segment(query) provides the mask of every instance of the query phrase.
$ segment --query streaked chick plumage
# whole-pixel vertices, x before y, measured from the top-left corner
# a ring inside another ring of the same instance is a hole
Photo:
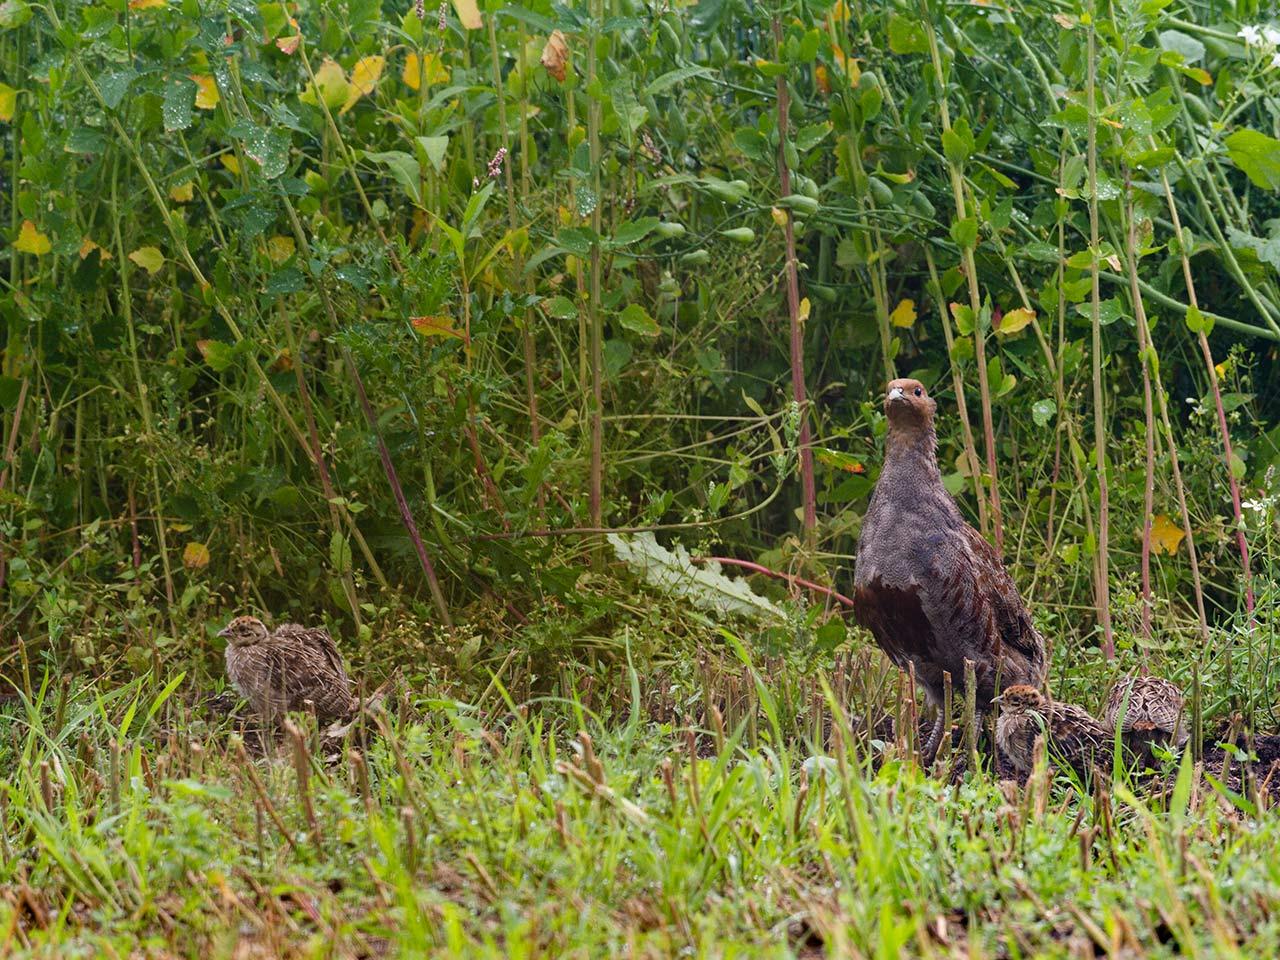
[[[318,717],[322,721],[343,718],[357,707],[351,684],[335,642],[324,627],[306,627],[292,623],[282,624],[272,631],[259,619],[250,615],[234,618],[218,635],[227,639],[225,655],[228,679],[264,721],[275,722],[288,711],[305,709],[307,700],[311,702]]]
[[[1035,739],[1044,734],[1049,758],[1052,763],[1068,765],[1083,778],[1087,778],[1095,764],[1109,764],[1114,742],[1109,730],[1084,709],[1073,704],[1050,700],[1036,688],[1028,685],[1014,685],[1005,689],[998,700],[1000,708],[996,731],[997,746],[1019,772],[1026,773],[1032,769]]]
[[[1103,722],[1113,733],[1117,727],[1126,746],[1135,757],[1149,763],[1155,759],[1152,750],[1153,744],[1181,747],[1189,738],[1184,719],[1184,698],[1181,689],[1169,680],[1154,675],[1131,675],[1123,678],[1112,687],[1105,706]]]

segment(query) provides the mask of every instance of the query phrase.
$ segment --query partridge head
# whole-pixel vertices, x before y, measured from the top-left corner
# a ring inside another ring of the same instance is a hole
[[[270,637],[270,632],[263,622],[256,617],[247,615],[237,617],[230,621],[226,627],[218,632],[217,636],[225,638],[229,645],[238,647],[259,644],[267,641]]]

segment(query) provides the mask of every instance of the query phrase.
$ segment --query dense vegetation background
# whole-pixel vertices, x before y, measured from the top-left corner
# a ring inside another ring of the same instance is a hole
[[[1273,725],[1280,313],[1280,34],[1256,1],[913,3],[590,0],[580,4],[319,2],[6,0],[0,6],[0,205],[4,212],[0,465],[0,667],[34,701],[46,673],[161,683],[186,670],[191,694],[218,686],[221,626],[234,611],[330,624],[354,666],[374,682],[400,664],[421,688],[571,697],[586,691],[654,689],[672,718],[704,714],[716,662],[769,657],[796,729],[821,730],[822,698],[812,677],[866,648],[826,594],[756,577],[782,613],[735,627],[747,647],[730,649],[708,616],[642,585],[601,533],[646,531],[699,557],[736,558],[847,593],[859,524],[880,464],[881,390],[891,375],[918,376],[939,397],[942,472],[966,513],[1001,549],[1054,647],[1054,685],[1091,702],[1107,679],[1144,661],[1202,693],[1207,724]]]

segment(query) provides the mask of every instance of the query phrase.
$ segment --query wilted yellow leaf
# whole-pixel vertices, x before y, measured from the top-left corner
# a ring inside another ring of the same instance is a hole
[[[773,206],[770,211],[772,220],[780,227],[785,227],[787,223],[787,215],[786,211],[779,207]]]
[[[889,319],[892,325],[898,327],[909,327],[913,325],[917,317],[916,307],[913,299],[903,298],[891,313]]]
[[[295,242],[293,238],[281,235],[277,235],[267,239],[267,253],[272,262],[278,264],[288,260],[295,252]]]
[[[799,304],[798,319],[802,322],[806,321],[810,315],[811,311],[811,303],[809,298],[806,297],[801,300]]]
[[[130,0],[128,5],[130,9],[137,10],[163,8],[167,7],[167,0]]]
[[[364,57],[357,61],[353,67],[346,100],[339,113],[345,113],[350,110],[361,97],[370,93],[375,89],[385,64],[385,57],[378,55]]]
[[[453,6],[464,29],[472,30],[482,28],[483,22],[478,7],[477,0],[453,0]]]
[[[275,44],[277,48],[287,55],[292,55],[297,49],[301,40],[300,34],[275,39]]]
[[[1024,308],[1016,308],[1004,314],[1002,318],[997,332],[1001,334],[1011,334],[1020,331],[1029,325],[1035,318],[1034,312]]]
[[[160,250],[154,246],[143,246],[128,254],[129,259],[152,275],[156,273],[163,267],[165,260]]]
[[[422,316],[410,318],[410,323],[417,332],[424,336],[448,336],[463,339],[465,335],[453,326],[452,318],[446,315],[436,315],[432,316]]]
[[[824,65],[818,64],[815,69],[815,83],[820,93],[825,96],[830,94],[831,90],[831,85],[828,71]]]
[[[88,257],[94,250],[98,251],[100,261],[105,261],[111,259],[111,255],[106,249],[102,247],[86,235],[83,239],[79,252],[79,256],[82,260]]]
[[[189,77],[197,86],[197,91],[194,103],[197,108],[211,110],[215,109],[220,101],[220,96],[214,76],[194,74]]]
[[[169,197],[176,202],[181,203],[189,202],[193,199],[194,185],[194,181],[188,181],[182,184],[171,187],[169,191]]]
[[[436,53],[425,53],[420,60],[419,55],[411,53],[407,57],[401,76],[403,82],[413,90],[419,90],[423,84],[429,86],[439,83],[446,83],[450,78],[450,72]]]
[[[324,104],[331,109],[337,109],[347,102],[349,94],[349,86],[344,69],[334,60],[328,57],[315,72],[314,83],[308,85],[298,99],[317,106],[322,98]]]
[[[39,256],[51,251],[51,242],[47,235],[40,232],[32,221],[24,220],[20,228],[19,235],[13,247],[20,252],[30,253]]]
[[[294,365],[292,353],[290,349],[286,347],[281,349],[270,368],[272,372],[289,372],[294,369]]]
[[[203,543],[197,542],[188,542],[185,547],[183,553],[183,565],[190,570],[197,570],[202,569],[210,563],[210,553],[207,546]]]
[[[850,86],[857,87],[861,74],[858,58],[849,57],[838,47],[834,47],[833,52],[833,58],[838,67],[846,74]]]
[[[1183,528],[1174,524],[1167,515],[1161,514],[1153,516],[1151,531],[1151,540],[1154,551],[1158,553],[1176,554],[1185,535]]]
[[[240,173],[240,165],[237,156],[233,153],[227,152],[220,156],[220,163],[231,173],[237,175]]]
[[[540,62],[552,77],[561,82],[565,81],[567,73],[567,65],[569,50],[565,36],[561,30],[554,30],[548,38],[541,55]]]
[[[17,90],[6,84],[0,82],[0,121],[8,122],[11,121],[16,109],[16,102]]]

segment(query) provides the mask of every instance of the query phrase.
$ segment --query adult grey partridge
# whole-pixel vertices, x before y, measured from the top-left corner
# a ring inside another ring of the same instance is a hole
[[[1189,736],[1184,721],[1184,699],[1181,689],[1169,680],[1151,675],[1132,675],[1123,678],[1112,687],[1105,706],[1103,721],[1111,732],[1119,730],[1125,745],[1134,756],[1148,764],[1154,761],[1153,744],[1181,747]]]
[[[862,524],[855,567],[854,615],[896,665],[905,670],[913,663],[915,675],[933,706],[943,705],[944,672],[950,674],[958,698],[964,695],[965,660],[974,661],[977,710],[986,714],[999,689],[1016,684],[1042,685],[1047,667],[1045,643],[1034,626],[1013,581],[993,547],[966,522],[943,484],[936,457],[935,402],[919,381],[901,378],[890,382],[884,403],[888,426],[884,463]],[[930,764],[940,745],[944,722],[940,709],[923,757]]]
[[[318,718],[323,721],[343,718],[353,711],[357,704],[337,647],[327,630],[322,627],[310,628],[291,623],[282,624],[272,631],[257,617],[241,616],[232,620],[218,635],[227,639],[225,654],[228,679],[264,721],[275,722],[287,711],[304,709],[308,700],[312,703]]]
[[[1069,765],[1083,780],[1089,777],[1095,764],[1109,765],[1113,748],[1113,740],[1108,729],[1084,709],[1070,703],[1051,701],[1035,687],[1020,684],[1007,687],[998,698],[1001,708],[996,727],[996,745],[1020,773],[1030,772],[1033,766],[1034,746],[1037,737],[1044,734],[1050,762]]]

